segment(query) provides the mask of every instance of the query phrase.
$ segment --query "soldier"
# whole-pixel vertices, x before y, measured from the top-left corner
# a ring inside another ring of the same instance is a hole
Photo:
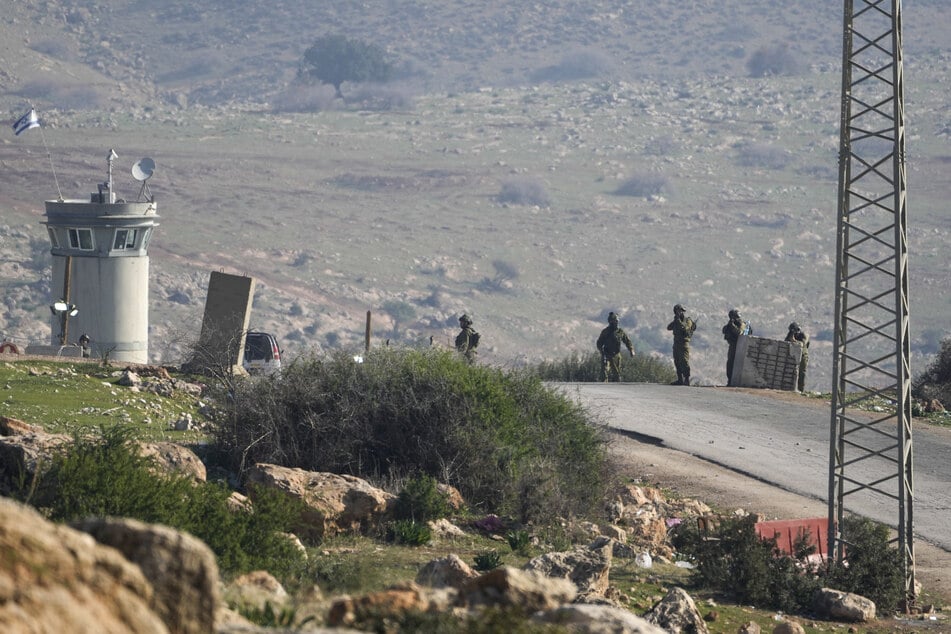
[[[601,380],[605,382],[620,382],[620,374],[621,350],[623,344],[633,358],[634,350],[631,341],[624,331],[618,325],[619,321],[617,316],[614,312],[610,312],[608,318],[609,325],[602,330],[596,344],[598,350],[601,354],[602,360]]]
[[[690,340],[696,328],[696,322],[686,315],[684,306],[677,304],[673,307],[674,317],[666,329],[673,332],[673,357],[678,379],[673,385],[690,385],[690,367],[689,363],[690,351]]]
[[[459,323],[461,330],[455,340],[456,349],[461,353],[470,364],[475,362],[477,355],[477,347],[481,336],[472,327],[472,320],[467,314],[463,314],[459,319]]]
[[[752,329],[750,324],[742,319],[738,309],[731,309],[728,314],[729,321],[722,329],[723,336],[729,345],[726,368],[727,374],[727,386],[732,386],[732,376],[737,343],[739,335],[752,335]]]
[[[90,338],[87,334],[83,333],[80,337],[78,341],[81,348],[81,353],[83,358],[90,358]]]
[[[787,336],[785,338],[785,342],[795,342],[800,344],[802,348],[802,353],[799,366],[798,385],[798,390],[801,394],[804,391],[805,379],[808,360],[809,336],[803,331],[796,321],[789,324]]]

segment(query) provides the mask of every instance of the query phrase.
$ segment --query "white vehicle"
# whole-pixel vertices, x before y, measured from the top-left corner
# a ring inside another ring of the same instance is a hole
[[[268,333],[249,331],[246,335],[244,354],[243,367],[250,374],[270,374],[281,370],[281,351],[275,337]]]

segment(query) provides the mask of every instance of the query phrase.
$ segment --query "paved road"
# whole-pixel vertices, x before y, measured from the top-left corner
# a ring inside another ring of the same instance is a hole
[[[789,393],[705,387],[688,388],[651,384],[629,384],[571,383],[557,385],[584,404],[610,427],[632,433],[642,440],[687,453],[750,476],[792,492],[824,501],[828,500],[828,478],[831,410],[828,403],[809,399]],[[916,536],[951,552],[951,430],[916,424],[913,430],[915,499],[913,521]],[[862,493],[846,496],[846,509],[895,527],[897,523],[898,501],[885,496]],[[886,467],[878,464],[879,473],[850,471],[846,475],[867,482],[885,473]]]

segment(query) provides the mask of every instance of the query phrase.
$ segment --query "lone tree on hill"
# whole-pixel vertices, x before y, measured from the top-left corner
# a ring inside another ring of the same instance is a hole
[[[328,35],[318,38],[305,52],[298,73],[299,77],[306,79],[314,79],[334,86],[337,96],[342,98],[341,86],[344,81],[363,82],[371,81],[384,82],[391,78],[393,71],[393,65],[386,60],[384,51],[378,46],[356,39],[351,39],[341,35]]]

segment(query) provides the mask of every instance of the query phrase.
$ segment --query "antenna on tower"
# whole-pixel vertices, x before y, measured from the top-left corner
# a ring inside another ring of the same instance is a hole
[[[155,167],[155,163],[153,159],[146,157],[137,161],[133,166],[131,171],[134,179],[142,183],[136,202],[143,200],[143,193],[147,202],[152,202],[153,198],[147,182],[153,175]]]
[[[113,187],[113,162],[118,156],[114,149],[110,149],[109,155],[107,157],[107,181],[98,185],[99,193],[98,202],[103,203],[115,203],[115,197]]]

